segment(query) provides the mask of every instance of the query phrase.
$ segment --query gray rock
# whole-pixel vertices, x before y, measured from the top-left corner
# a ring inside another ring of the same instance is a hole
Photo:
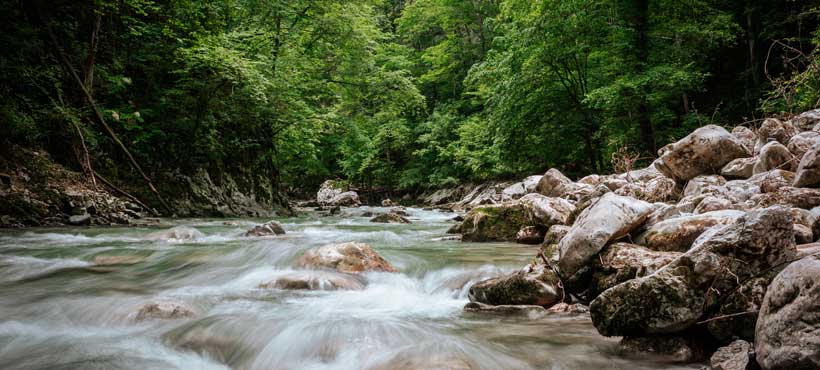
[[[732,201],[721,197],[713,196],[710,195],[703,198],[693,212],[696,214],[702,214],[710,212],[733,209]]]
[[[796,187],[816,187],[820,186],[820,154],[820,144],[815,144],[805,153],[799,163],[793,185]]]
[[[381,214],[374,217],[369,222],[378,223],[393,223],[408,224],[412,222],[405,217],[396,213],[390,212],[389,213]]]
[[[796,255],[793,233],[793,219],[788,209],[781,206],[751,211],[730,225],[712,229],[702,235],[689,251],[651,275],[625,282],[602,293],[589,305],[593,323],[600,333],[607,336],[636,336],[679,332],[690,327],[718,304],[719,292],[731,292],[739,283],[786,262]]]
[[[613,243],[604,248],[599,255],[598,259],[594,261],[592,281],[588,296],[592,299],[604,291],[621,283],[640,277],[646,276],[653,273],[679,257],[683,253],[675,252],[664,252],[654,251],[642,246],[626,243]]]
[[[665,336],[624,337],[619,344],[622,352],[629,354],[650,355],[656,359],[663,362],[682,363],[689,363],[701,361],[706,358],[706,350],[703,344],[696,340],[681,336],[663,335]]]
[[[75,226],[88,225],[91,223],[91,217],[90,215],[86,213],[87,214],[77,215],[73,215],[69,217],[68,223]]]
[[[712,194],[719,192],[726,183],[726,179],[719,175],[700,175],[688,181],[684,189],[683,194],[684,197],[689,197],[701,195]]]
[[[478,282],[469,288],[469,298],[471,302],[477,302],[492,305],[533,305],[549,307],[561,301],[565,298],[562,284],[556,273],[549,267],[543,264],[531,265],[511,274]]]
[[[545,233],[543,227],[531,226],[525,226],[520,229],[516,236],[516,242],[520,244],[527,244],[534,245],[543,243]]]
[[[746,127],[742,126],[737,126],[733,128],[731,133],[740,141],[749,152],[749,153],[753,153],[754,151],[755,144],[757,140],[757,135],[750,129]]]
[[[669,177],[681,182],[689,180],[700,175],[718,173],[723,166],[737,158],[751,157],[751,155],[740,140],[721,127],[713,125],[707,125],[696,130],[686,137],[675,143],[671,144],[654,164],[658,171]]]
[[[692,245],[699,236],[712,227],[731,224],[744,215],[746,212],[733,210],[723,210],[693,215],[677,217],[657,223],[636,238],[635,243],[645,246],[652,250],[686,252]]]
[[[743,179],[747,179],[754,175],[754,167],[757,160],[754,158],[737,158],[728,163],[721,169],[720,174],[726,178]]]
[[[650,204],[643,201],[620,196],[613,193],[606,193],[597,201],[583,212],[579,216],[565,237],[559,242],[560,252],[559,269],[563,277],[567,278],[573,275],[592,260],[608,242],[616,240],[626,235],[642,224],[654,207]]]
[[[820,143],[820,132],[812,131],[805,131],[793,136],[790,140],[787,146],[788,150],[796,157],[798,161],[803,158],[804,154],[809,151],[814,144]]]
[[[761,148],[772,139],[784,145],[788,143],[792,137],[800,131],[790,122],[785,122],[775,118],[770,118],[765,120],[761,126],[757,131],[758,140],[757,143],[757,147]]]
[[[781,143],[773,141],[766,144],[761,148],[755,164],[753,168],[753,174],[757,174],[767,172],[771,170],[778,169],[792,171],[796,165],[796,161],[794,155]]]
[[[741,340],[737,340],[726,346],[719,348],[712,356],[710,360],[711,370],[753,370],[754,368],[752,359],[754,355],[751,343]]]
[[[499,240],[515,241],[519,229],[526,226],[537,226],[544,229],[556,224],[567,224],[575,208],[569,201],[559,198],[549,198],[539,194],[528,194],[520,199],[496,205],[481,206],[473,209],[465,216],[465,220],[460,227],[460,231],[463,235],[463,240],[480,242],[484,241]]]
[[[545,235],[543,241],[544,244],[558,244],[567,234],[571,228],[570,226],[562,225],[554,225],[550,226]]]
[[[175,241],[192,241],[204,237],[204,234],[194,228],[185,226],[177,226],[177,227],[148,234],[144,238],[148,240]]]
[[[326,245],[310,249],[303,254],[296,262],[296,266],[300,268],[319,268],[339,271],[345,273],[376,272],[396,272],[395,268],[367,244],[354,242],[348,242],[346,243]]]
[[[522,197],[527,194],[535,192],[536,188],[542,177],[541,175],[533,175],[535,176],[530,176],[519,182],[509,186],[503,189],[501,193],[501,200],[506,201],[518,199]]]
[[[255,226],[243,235],[247,237],[272,236],[277,235],[281,235],[285,234],[285,230],[278,222],[274,221],[270,221],[264,224]]]
[[[193,309],[186,307],[179,303],[173,302],[151,302],[153,303],[148,303],[141,307],[137,313],[135,319],[136,321],[155,320],[168,320],[175,319],[192,318],[197,316]]]
[[[271,281],[261,284],[258,288],[267,289],[274,288],[284,290],[360,290],[365,287],[366,282],[361,276],[330,271],[297,271],[278,277]]]
[[[548,197],[562,197],[566,194],[578,188],[578,186],[556,169],[552,168],[543,175],[539,181],[536,187],[537,192]]]
[[[470,302],[465,305],[464,311],[468,312],[488,314],[507,316],[524,316],[530,318],[540,318],[546,316],[548,312],[543,306],[535,305],[492,305],[476,302]]]
[[[749,182],[760,187],[762,193],[776,192],[783,187],[791,186],[794,182],[795,176],[794,172],[780,169],[777,169],[757,174],[748,179]]]
[[[755,349],[757,361],[764,370],[820,369],[820,283],[820,258],[812,256],[804,258],[791,264],[778,274],[769,287],[764,299],[756,326]]]

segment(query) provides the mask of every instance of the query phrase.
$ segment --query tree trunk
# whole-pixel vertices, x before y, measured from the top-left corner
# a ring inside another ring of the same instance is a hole
[[[88,53],[83,71],[84,73],[84,78],[83,82],[87,90],[93,95],[94,70],[95,68],[95,58],[99,40],[99,36],[101,25],[101,15],[94,9],[94,23],[91,34]]]

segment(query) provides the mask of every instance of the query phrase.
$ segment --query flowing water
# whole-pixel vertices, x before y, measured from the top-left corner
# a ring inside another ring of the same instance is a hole
[[[129,228],[74,228],[0,231],[0,370],[134,369],[362,370],[461,369],[666,369],[675,367],[648,359],[625,358],[617,353],[616,340],[599,337],[587,316],[505,317],[462,312],[470,283],[524,266],[534,255],[534,247],[497,243],[477,244],[438,240],[452,223],[447,221],[454,214],[410,209],[411,225],[374,224],[356,214],[381,208],[344,209],[342,216],[325,217],[317,212],[280,220],[288,234],[269,238],[244,238],[243,232],[262,220],[163,220],[162,226]],[[310,247],[346,241],[368,242],[401,272],[364,274],[369,284],[361,291],[285,291],[259,286],[280,276],[293,274],[292,262]],[[177,302],[197,313],[195,317],[170,320],[136,320],[136,314],[144,304],[153,302]],[[153,240],[148,234],[179,225],[192,227],[205,234],[193,240]],[[138,264],[95,266],[96,256],[140,256]]]

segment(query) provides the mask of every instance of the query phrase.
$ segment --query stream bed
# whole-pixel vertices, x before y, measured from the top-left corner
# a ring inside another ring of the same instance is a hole
[[[603,369],[696,369],[700,366],[675,366],[648,358],[628,358],[617,353],[617,339],[599,336],[586,315],[552,315],[541,317],[509,317],[463,312],[470,284],[523,266],[535,256],[536,247],[504,243],[464,243],[442,239],[454,213],[408,209],[413,224],[374,224],[360,214],[365,211],[386,212],[383,208],[364,207],[343,210],[341,215],[329,217],[312,211],[298,217],[278,219],[288,234],[264,238],[242,237],[244,232],[264,219],[168,219],[153,227],[112,227],[0,230],[0,370],[172,369],[319,370],[495,370],[540,369],[560,370]],[[293,262],[308,248],[347,241],[367,242],[398,269],[399,273],[367,273],[364,290],[298,291],[259,287],[278,277],[294,273]],[[139,309],[149,302],[175,302],[192,309],[196,316],[171,320],[136,320]],[[193,227],[205,235],[192,240],[153,240],[149,234],[176,226]],[[100,256],[133,256],[128,264],[99,266],[93,261]]]

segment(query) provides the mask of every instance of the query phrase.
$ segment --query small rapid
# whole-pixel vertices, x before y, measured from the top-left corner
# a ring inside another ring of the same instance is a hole
[[[539,318],[490,316],[462,311],[471,284],[521,267],[534,257],[533,247],[504,243],[466,243],[442,240],[453,213],[408,208],[411,224],[372,224],[363,212],[385,212],[384,208],[362,207],[331,216],[310,212],[298,217],[278,219],[288,234],[272,237],[244,237],[245,230],[266,220],[172,219],[151,227],[24,230],[0,230],[0,369],[16,370],[133,369],[356,370],[511,369],[659,369],[676,368],[647,359],[622,358],[615,350],[617,341],[599,336],[586,316],[553,315]],[[398,273],[370,272],[356,278],[367,283],[357,290],[281,290],[265,284],[283,277],[310,274],[324,288],[330,273],[296,269],[293,262],[310,247],[352,241],[367,243],[398,269]],[[171,302],[187,308],[191,315],[167,320],[142,320],[137,313],[147,304]],[[174,238],[155,237],[170,230],[177,232]]]

